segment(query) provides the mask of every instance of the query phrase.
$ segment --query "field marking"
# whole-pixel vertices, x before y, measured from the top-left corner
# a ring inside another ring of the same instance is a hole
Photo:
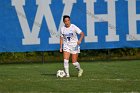
[[[70,77],[70,78],[63,77],[65,78],[54,78],[55,81],[56,80],[69,81],[83,80],[94,81],[134,81],[134,82],[138,81],[139,83],[140,79],[129,79],[125,78],[127,79],[119,78],[113,78],[115,79],[111,78],[102,78],[104,79],[100,78],[102,79],[94,78],[88,78],[90,79],[86,78],[88,79],[83,78],[85,79],[81,78],[76,77],[78,78],[74,77],[76,78],[71,77],[73,78]],[[38,80],[41,81],[53,80],[54,79],[41,79],[43,80]],[[30,81],[31,79],[32,78],[28,78],[26,79],[22,79],[25,80]],[[13,80],[9,78],[8,78],[7,80]],[[4,80],[2,79],[0,78],[0,80]],[[0,76],[2,75],[1,73]]]
[[[140,81],[140,79],[132,79],[134,80],[128,79],[80,79],[76,78],[78,79],[66,78],[59,78],[55,80],[69,81],[72,80],[72,81],[79,80],[83,80],[96,81],[136,81],[134,82],[139,81]]]
[[[17,67],[15,68],[22,69],[27,67]]]
[[[16,67],[16,68],[20,69],[29,68],[31,67],[27,67],[20,66]],[[39,68],[39,66],[31,66],[34,68]]]
[[[140,79],[132,79],[134,80],[130,79],[121,79],[117,78],[119,79],[90,79],[88,80],[95,81],[99,81],[97,80],[101,81],[99,80],[110,81],[140,81]]]

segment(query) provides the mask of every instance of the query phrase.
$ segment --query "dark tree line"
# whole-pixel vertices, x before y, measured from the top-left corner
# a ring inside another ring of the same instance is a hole
[[[81,53],[79,55],[79,61],[88,61],[105,60],[112,60],[116,59],[114,60],[129,59],[140,59],[140,48],[121,48],[119,49],[107,49],[91,50],[81,50]],[[25,63],[29,63],[42,62],[43,59],[45,63],[46,62],[61,62],[63,61],[63,57],[62,53],[61,53],[58,51],[48,51],[46,52],[28,52],[20,53],[16,52],[16,53],[11,52],[5,53],[0,53],[0,63],[14,63],[16,62],[21,63],[21,62]]]

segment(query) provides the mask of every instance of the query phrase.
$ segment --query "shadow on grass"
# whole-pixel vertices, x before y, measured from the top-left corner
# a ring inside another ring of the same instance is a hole
[[[52,73],[43,73],[40,75],[47,76],[51,76],[56,77],[56,74]],[[74,74],[70,75],[70,77],[77,77],[77,75],[72,75]]]

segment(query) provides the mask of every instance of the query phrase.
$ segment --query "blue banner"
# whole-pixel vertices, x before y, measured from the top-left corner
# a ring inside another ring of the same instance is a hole
[[[59,50],[59,44],[60,28],[64,25],[62,19],[63,15],[70,15],[71,19],[71,23],[75,24],[77,26],[85,33],[85,37],[81,45],[81,49],[98,49],[117,48],[132,47],[130,48],[140,47],[140,0],[0,0],[0,52],[14,52],[37,51],[50,51]]]

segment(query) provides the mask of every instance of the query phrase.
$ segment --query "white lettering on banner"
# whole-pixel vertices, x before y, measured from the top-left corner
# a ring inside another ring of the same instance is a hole
[[[62,16],[60,22],[58,29],[57,28],[51,11],[50,6],[52,0],[36,0],[36,5],[38,5],[37,11],[35,17],[32,29],[31,31],[30,29],[24,8],[25,4],[25,0],[12,0],[12,6],[14,6],[19,20],[24,37],[22,40],[22,44],[25,45],[31,45],[40,44],[40,41],[39,34],[43,19],[44,17],[48,26],[49,32],[51,36],[50,38],[49,36],[49,44],[57,44],[59,43],[59,39],[60,27],[63,26],[63,21]],[[119,35],[117,35],[116,26],[116,7],[115,3],[119,0],[105,0],[106,3],[107,1],[107,14],[95,14],[94,11],[94,4],[97,3],[97,0],[83,0],[86,5],[86,11],[87,31],[87,35],[85,38],[85,43],[88,42],[98,42],[98,36],[95,35],[95,22],[108,22],[108,35],[105,36],[105,40],[106,42],[110,42],[119,41]],[[138,34],[137,29],[137,21],[140,20],[140,14],[136,14],[136,0],[125,0],[128,1],[128,9],[129,27],[129,33],[126,37],[126,38],[127,41],[131,41],[140,40],[140,34]],[[74,3],[76,3],[77,0],[63,0],[64,8],[62,15],[66,15],[65,14],[69,15],[71,14]],[[89,15],[92,14],[93,16]]]
[[[37,14],[36,12],[35,20],[33,26],[32,31],[30,31],[29,25],[27,20],[25,12],[23,8],[23,7],[25,4],[25,0],[12,0],[12,5],[15,6],[15,10],[16,9],[20,24],[23,32],[24,38],[22,41],[23,45],[29,45],[36,44],[40,44],[40,38],[38,38],[40,30],[40,28],[41,24],[44,16],[48,25],[48,29],[52,29],[50,30],[54,32],[53,33],[55,33],[55,35],[50,34],[52,35],[51,36],[49,39],[49,43],[51,44],[55,44],[59,43],[59,41],[58,37],[55,37],[59,35],[60,28],[63,24],[63,21],[61,17],[61,20],[58,31],[57,30],[54,20],[53,16],[52,15],[51,10],[49,6],[50,3],[51,5],[51,0],[36,0],[36,4],[38,5]],[[72,9],[73,3],[76,3],[76,0],[72,0],[68,1],[69,0],[63,0],[63,2],[65,5],[64,10],[62,15],[66,14],[69,15],[70,15]],[[36,25],[36,21],[40,25]],[[19,15],[22,14],[23,16]],[[49,32],[51,33],[52,33],[52,32]],[[18,13],[19,12],[21,13]]]
[[[40,44],[40,38],[38,38],[38,35],[40,30],[40,26],[34,25],[33,24],[33,28],[31,32],[30,30],[27,19],[25,13],[24,8],[23,10],[23,6],[25,6],[25,0],[12,0],[12,6],[15,6],[15,10],[16,9],[19,20],[22,30],[24,36],[24,40],[23,38],[22,41],[23,45],[27,45],[30,44],[28,45],[36,44]],[[36,20],[37,23],[38,21],[39,25],[41,20],[39,18],[34,20]],[[21,13],[24,17],[20,16]],[[38,13],[37,14],[38,16]]]
[[[115,10],[115,1],[117,0],[105,0],[107,3],[108,9],[107,7],[108,11],[108,14],[95,14],[95,17],[91,16],[87,13],[87,36],[85,38],[85,42],[98,42],[98,38],[95,34],[95,27],[94,23],[97,22],[107,22],[115,27],[116,27],[116,19],[115,15],[116,17]],[[116,35],[116,29],[111,29],[113,28],[108,25],[108,35],[106,37],[106,41],[119,41],[119,37],[120,36]],[[90,13],[94,15],[94,4],[98,1],[96,0],[84,0],[84,1],[86,4],[87,9],[85,10],[90,11]],[[97,19],[95,18],[98,17]],[[99,20],[102,19],[104,20]]]
[[[128,11],[129,9],[128,13],[129,17],[128,15],[129,21],[129,34],[127,36],[127,41],[133,41],[140,40],[140,34],[137,34],[137,21],[139,20],[140,22],[140,14],[136,14],[136,0],[125,0],[128,1]]]

